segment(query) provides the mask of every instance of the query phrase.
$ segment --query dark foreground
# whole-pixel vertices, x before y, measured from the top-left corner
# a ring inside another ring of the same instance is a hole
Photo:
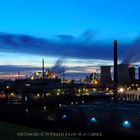
[[[69,97],[67,98],[63,98],[63,101],[58,102],[58,99],[53,104],[51,101],[46,103],[47,102],[42,101],[25,104],[10,104],[4,103],[0,105],[0,120],[3,121],[25,126],[39,130],[47,132],[54,132],[55,134],[60,133],[64,133],[67,135],[82,139],[86,139],[86,137],[99,136],[140,136],[140,111],[139,113],[140,107],[140,102],[120,102],[122,101],[117,102],[111,101],[110,98],[103,97],[99,98],[93,97],[80,97],[72,99],[74,101],[74,105],[70,105],[66,104],[59,107],[60,102],[63,103],[68,99],[70,104],[71,101]],[[83,99],[85,103],[82,104]],[[76,106],[76,100],[78,103]]]

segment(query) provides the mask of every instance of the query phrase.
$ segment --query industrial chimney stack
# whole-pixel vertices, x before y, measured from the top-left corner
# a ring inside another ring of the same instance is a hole
[[[117,40],[114,40],[114,97],[116,98],[117,93],[118,79],[118,53]]]
[[[44,59],[42,59],[42,78],[43,80],[45,76],[44,71]]]

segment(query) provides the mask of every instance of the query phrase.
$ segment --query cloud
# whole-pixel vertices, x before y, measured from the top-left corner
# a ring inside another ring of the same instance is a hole
[[[93,41],[93,33],[89,31],[88,31],[81,35],[85,37],[80,37],[80,41],[79,42],[79,38],[72,37],[68,35],[62,35],[58,36],[62,39],[60,39],[56,41],[54,38],[54,40],[46,38],[38,38],[33,36],[25,35],[19,34],[21,35],[15,34],[0,33],[0,51],[5,52],[12,52],[30,54],[38,55],[43,56],[54,56],[71,58],[82,59],[95,59],[112,60],[113,58],[113,40],[110,40],[110,44],[104,43],[99,44]],[[120,50],[119,51],[120,53],[125,52],[126,47],[127,48],[126,44],[120,44],[119,46]],[[65,38],[65,42],[63,39],[62,38]],[[89,41],[84,41],[87,40]],[[90,44],[89,42],[90,39]]]
[[[58,35],[57,37],[63,41],[72,41],[76,38],[74,36],[66,35]]]
[[[30,66],[16,65],[0,65],[0,70],[1,74],[5,72],[11,73],[16,72],[17,74],[20,69],[22,72],[33,71],[37,70],[41,70],[41,67],[34,67]]]

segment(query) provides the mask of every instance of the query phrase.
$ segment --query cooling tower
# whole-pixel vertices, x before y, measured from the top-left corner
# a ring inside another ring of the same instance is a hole
[[[135,80],[135,67],[130,67],[129,70],[129,74],[130,82],[134,82]]]
[[[139,83],[140,81],[140,68],[139,66],[138,71],[139,75],[138,73],[139,77],[138,76],[139,79]]]
[[[111,66],[101,66],[101,76],[100,80],[101,84],[110,84],[112,82],[111,73]]]
[[[129,73],[129,69],[128,64],[122,64],[118,65],[118,77],[119,81],[118,79],[119,83],[120,84],[128,84],[130,82]]]

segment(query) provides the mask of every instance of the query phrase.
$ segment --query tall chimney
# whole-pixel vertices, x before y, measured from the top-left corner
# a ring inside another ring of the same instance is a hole
[[[45,76],[44,73],[44,59],[42,59],[42,76],[43,80]]]
[[[117,93],[118,79],[118,53],[117,40],[114,40],[114,97],[116,98]]]

